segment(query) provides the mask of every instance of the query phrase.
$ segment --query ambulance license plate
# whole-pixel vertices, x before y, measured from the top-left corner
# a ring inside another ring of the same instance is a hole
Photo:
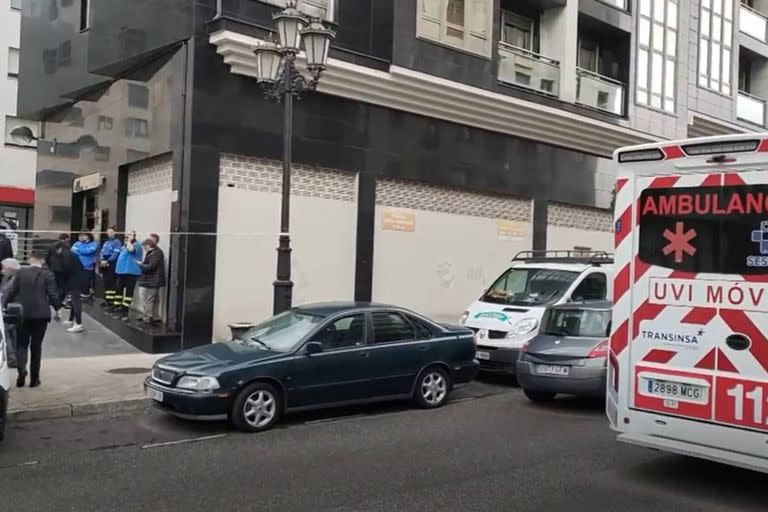
[[[706,390],[703,386],[699,386],[669,381],[646,378],[647,394],[667,399],[679,399],[698,402],[706,398]]]

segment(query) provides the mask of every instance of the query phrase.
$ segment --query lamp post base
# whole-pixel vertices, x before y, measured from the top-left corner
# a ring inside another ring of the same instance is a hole
[[[273,282],[274,292],[273,310],[275,315],[291,309],[292,305],[292,290],[294,285],[290,278],[291,274],[291,259],[290,236],[287,234],[281,234],[279,238],[277,273],[277,279]]]

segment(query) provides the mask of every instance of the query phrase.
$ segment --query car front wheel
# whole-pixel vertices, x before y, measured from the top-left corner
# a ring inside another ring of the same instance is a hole
[[[239,393],[233,405],[231,420],[236,428],[245,432],[259,432],[269,429],[278,421],[281,411],[281,395],[275,387],[267,383],[257,382],[246,387]]]
[[[447,402],[449,392],[451,388],[450,378],[447,372],[441,367],[435,366],[424,370],[418,380],[414,398],[417,404],[423,408],[436,408],[442,406]]]
[[[530,401],[535,402],[547,402],[551,401],[556,397],[556,393],[552,392],[536,391],[525,389],[523,391],[525,395]]]

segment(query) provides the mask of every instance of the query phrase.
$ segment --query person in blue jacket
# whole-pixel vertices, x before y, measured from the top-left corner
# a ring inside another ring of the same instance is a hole
[[[143,258],[143,252],[141,243],[136,240],[136,231],[131,231],[126,234],[125,245],[120,249],[115,268],[117,276],[117,281],[116,292],[114,296],[113,304],[115,311],[120,313],[122,320],[127,321],[129,312],[132,302],[137,281],[142,274],[140,263]]]
[[[100,268],[103,280],[104,290],[104,298],[103,307],[113,307],[116,292],[116,273],[115,268],[122,246],[122,242],[116,238],[116,228],[113,226],[107,230],[107,240],[103,243],[100,253]]]
[[[63,323],[69,327],[68,332],[82,332],[84,329],[82,323],[82,296],[87,296],[90,292],[91,285],[98,256],[98,244],[95,242],[93,234],[89,232],[82,232],[79,236],[78,241],[71,247],[71,252],[76,258],[79,265],[74,265],[70,279],[71,285],[71,301],[70,320]]]

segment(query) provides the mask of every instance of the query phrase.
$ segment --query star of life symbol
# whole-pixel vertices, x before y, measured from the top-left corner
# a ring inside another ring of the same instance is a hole
[[[694,229],[685,230],[683,222],[676,222],[674,232],[668,229],[663,232],[663,237],[669,242],[662,250],[664,256],[674,252],[674,259],[676,263],[682,263],[684,253],[690,256],[696,255],[696,248],[690,242],[698,235]]]
[[[760,254],[764,255],[768,254],[768,221],[762,221],[760,225],[760,229],[751,232],[751,241],[759,244],[759,248]]]

